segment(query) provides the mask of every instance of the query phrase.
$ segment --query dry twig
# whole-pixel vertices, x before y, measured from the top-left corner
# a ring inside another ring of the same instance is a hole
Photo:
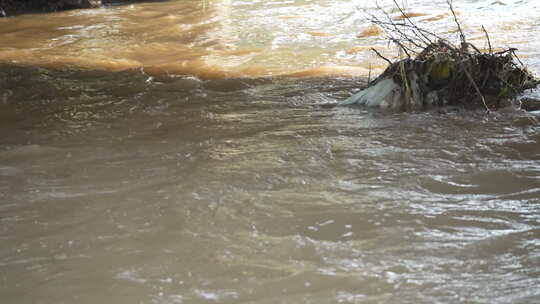
[[[482,30],[484,31],[488,44],[489,50],[489,54],[492,54],[492,46],[491,44],[489,35],[484,26],[482,24]]]
[[[371,50],[375,52],[378,56],[388,62],[389,65],[391,65],[394,63],[388,59],[378,52],[375,48],[371,48]]]

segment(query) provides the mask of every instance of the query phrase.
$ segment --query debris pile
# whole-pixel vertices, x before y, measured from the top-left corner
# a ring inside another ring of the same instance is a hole
[[[459,43],[455,44],[415,25],[395,1],[393,1],[404,17],[395,22],[386,12],[387,20],[382,20],[372,15],[372,22],[385,30],[389,39],[397,45],[407,58],[393,62],[381,55],[376,49],[372,50],[390,64],[381,75],[369,83],[368,87],[344,101],[342,105],[355,104],[384,107],[399,110],[418,110],[427,106],[460,105],[469,108],[484,107],[488,112],[501,106],[525,90],[536,87],[540,82],[535,76],[526,69],[515,53],[516,49],[512,48],[497,52],[493,51],[487,31],[483,28],[489,47],[487,51],[482,51],[471,43],[467,42],[450,1],[448,3],[460,35]]]

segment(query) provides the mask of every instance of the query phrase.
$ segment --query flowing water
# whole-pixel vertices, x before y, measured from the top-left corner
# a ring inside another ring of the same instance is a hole
[[[175,1],[143,3],[0,19],[0,303],[540,303],[540,128],[537,114],[505,109],[487,116],[482,112],[445,109],[416,113],[394,113],[355,107],[333,107],[360,86],[358,77],[381,71],[385,63],[369,50],[374,46],[389,57],[396,53],[381,34],[369,27],[369,13],[378,13],[376,2],[340,0],[243,1],[239,0]],[[521,58],[533,71],[540,72],[540,3],[535,0],[456,0],[454,4],[467,36],[481,47],[487,46],[480,25],[489,29],[492,46],[517,46]],[[442,1],[409,0],[404,6],[425,27],[456,38],[456,28]],[[392,1],[378,2],[390,12]]]

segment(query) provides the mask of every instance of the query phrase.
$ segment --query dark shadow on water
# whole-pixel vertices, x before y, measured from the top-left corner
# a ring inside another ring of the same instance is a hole
[[[166,2],[170,0],[93,0],[80,1],[80,4],[75,4],[76,1],[62,0],[53,1],[45,0],[29,0],[25,1],[17,0],[0,0],[0,17],[14,17],[20,15],[27,14],[48,13],[67,10],[78,9],[84,9],[95,8],[92,2],[97,4],[96,8],[100,6],[104,7],[111,6],[128,5],[137,3]]]

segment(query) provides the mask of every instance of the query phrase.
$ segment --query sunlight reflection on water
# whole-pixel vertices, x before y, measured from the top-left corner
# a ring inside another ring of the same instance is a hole
[[[368,75],[370,68],[374,74],[384,69],[385,63],[370,50],[375,47],[389,58],[398,55],[381,31],[368,35],[362,35],[370,26],[370,14],[382,15],[376,5],[362,1],[293,1],[285,3],[272,1],[243,1],[220,0],[205,2],[192,0],[118,6],[89,10],[61,12],[49,15],[32,15],[1,19],[0,37],[4,42],[0,49],[0,61],[53,66],[76,66],[109,70],[123,70],[143,67],[151,73],[191,74],[208,78],[239,76],[259,76],[294,73],[307,70],[304,75]],[[513,1],[495,2],[481,0],[454,4],[462,25],[469,39],[482,48],[487,47],[481,25],[488,29],[493,45],[498,48],[518,47],[520,56],[535,70],[539,70],[538,41],[530,39],[532,34],[538,31],[539,10],[537,1]],[[452,40],[458,39],[453,21],[443,0],[429,2],[417,0],[405,3],[404,7],[419,25]],[[379,1],[379,5],[395,18],[401,14],[392,9],[393,1]]]

